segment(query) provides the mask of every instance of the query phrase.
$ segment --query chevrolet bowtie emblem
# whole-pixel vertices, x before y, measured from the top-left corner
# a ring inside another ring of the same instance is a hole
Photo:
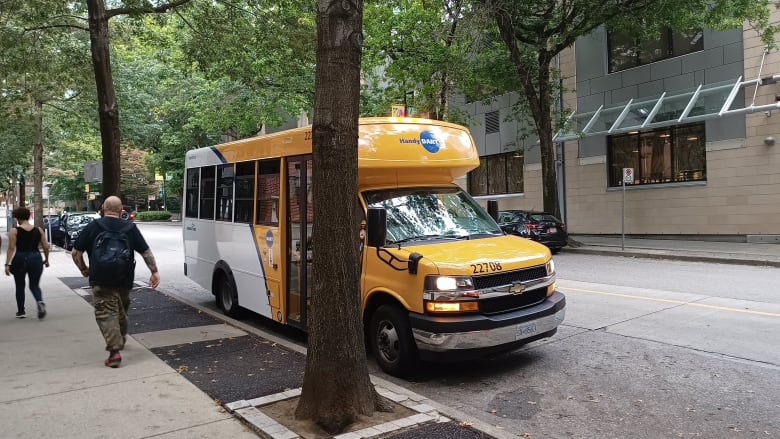
[[[521,284],[517,283],[519,284],[514,284],[510,287],[509,292],[511,294],[521,294],[523,293],[525,289],[525,285]]]

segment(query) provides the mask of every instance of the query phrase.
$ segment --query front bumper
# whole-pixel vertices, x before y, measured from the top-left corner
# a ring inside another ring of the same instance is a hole
[[[428,359],[446,353],[450,356],[467,357],[472,355],[456,355],[460,353],[465,354],[469,351],[492,351],[511,348],[535,340],[553,335],[565,316],[565,295],[556,291],[543,302],[537,305],[508,313],[493,315],[432,316],[420,314],[409,314],[412,331],[421,357]]]

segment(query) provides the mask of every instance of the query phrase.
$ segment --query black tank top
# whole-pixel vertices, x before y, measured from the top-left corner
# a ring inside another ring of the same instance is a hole
[[[35,227],[29,231],[26,230],[21,227],[17,227],[17,233],[16,246],[18,252],[37,252],[40,242],[41,235],[37,227]]]

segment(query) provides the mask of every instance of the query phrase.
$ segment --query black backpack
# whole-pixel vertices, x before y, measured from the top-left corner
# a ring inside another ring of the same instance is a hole
[[[119,230],[111,230],[106,227],[101,220],[95,220],[100,229],[94,241],[89,255],[90,265],[90,281],[91,285],[132,288],[135,266],[135,262],[132,241],[129,233],[135,225],[131,221]]]

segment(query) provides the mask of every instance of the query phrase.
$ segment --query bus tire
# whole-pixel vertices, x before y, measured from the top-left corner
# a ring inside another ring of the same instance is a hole
[[[418,359],[418,353],[413,338],[409,321],[403,310],[398,305],[386,304],[375,310],[370,322],[370,346],[374,357],[379,366],[387,373],[394,376],[403,377],[410,375],[416,366]]]
[[[231,275],[223,273],[217,281],[215,294],[218,307],[228,316],[234,318],[239,318],[241,315],[241,310],[239,305],[235,283]]]

